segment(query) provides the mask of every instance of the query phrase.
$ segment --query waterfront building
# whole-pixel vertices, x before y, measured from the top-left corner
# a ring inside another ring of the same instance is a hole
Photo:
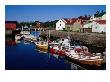
[[[94,22],[93,20],[92,32],[97,32],[101,33],[102,32],[106,32],[106,20],[95,20]]]
[[[5,21],[5,29],[8,30],[16,30],[17,26],[17,21]]]
[[[106,32],[106,14],[102,15],[104,16],[99,17],[95,17],[93,16],[95,15],[91,16],[90,20],[85,23],[84,24],[82,28],[80,28],[81,32],[90,32],[88,33],[92,32],[96,32],[101,33],[102,32]]]
[[[69,19],[60,19],[56,24],[56,30],[66,30],[79,32],[81,27],[82,27],[82,20],[75,18],[71,18],[73,19],[67,18]]]
[[[37,30],[41,30],[43,28],[43,24],[41,22],[37,21],[35,21],[35,28],[37,28]]]

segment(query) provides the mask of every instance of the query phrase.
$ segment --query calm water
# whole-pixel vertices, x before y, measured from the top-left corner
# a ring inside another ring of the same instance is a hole
[[[23,43],[25,42],[21,42],[21,43],[13,45],[6,45],[6,49],[4,50],[6,50],[6,54],[5,58],[6,58],[5,62],[6,66],[6,69],[16,69],[14,70],[25,69],[27,70],[30,69],[28,70],[32,69],[36,69],[40,70],[45,69],[56,69],[54,70],[60,69],[58,70],[63,69],[63,70],[68,69],[72,69],[71,67],[71,63],[66,62],[63,57],[61,58],[57,58],[47,53],[43,53],[38,51],[37,49],[36,51],[36,45],[35,47],[34,43],[26,44]]]
[[[33,43],[28,44],[24,44],[23,40],[21,43],[17,44],[16,45],[13,41],[13,46],[11,42],[10,41],[11,45],[10,44],[6,44],[5,49],[5,69],[8,70],[75,70],[90,69],[98,69],[96,68],[87,67],[82,68],[83,66],[72,63],[63,57],[60,57],[54,56],[50,54],[41,52],[37,50],[35,44]],[[107,65],[104,65],[100,68],[99,69],[105,70],[106,68],[105,66]]]

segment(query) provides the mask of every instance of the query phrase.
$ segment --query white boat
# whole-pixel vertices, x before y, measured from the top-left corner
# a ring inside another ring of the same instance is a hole
[[[15,36],[15,40],[20,40],[21,38],[20,34],[16,34]]]
[[[20,34],[25,35],[29,35],[31,33],[28,31],[21,31]]]
[[[104,62],[104,60],[100,57],[102,56],[98,56],[95,54],[94,56],[94,54],[87,52],[89,53],[84,53],[84,51],[80,52],[76,52],[75,50],[69,50],[71,51],[66,51],[65,54],[65,56],[76,62],[78,62],[82,64],[90,65],[101,66]]]

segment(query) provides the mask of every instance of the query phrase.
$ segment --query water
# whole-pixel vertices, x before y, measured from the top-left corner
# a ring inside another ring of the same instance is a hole
[[[32,31],[31,30],[31,35],[36,36],[37,39],[41,33],[42,32]]]
[[[58,70],[56,69],[61,70],[71,69],[71,64],[65,62],[64,58],[62,57],[63,58],[58,58],[58,59],[55,57],[47,53],[42,53],[37,50],[36,49],[36,45],[35,47],[34,43],[26,44],[24,44],[23,40],[21,43],[13,45],[6,45],[6,49],[5,50],[6,54],[5,59],[6,69],[9,70],[22,70],[20,69],[25,70]]]
[[[44,53],[40,51],[37,50],[35,44],[33,43],[25,44],[24,41],[20,41],[22,42],[17,44],[16,43],[13,39],[12,41],[8,41],[8,43],[6,43],[5,50],[5,69],[8,70],[76,70],[91,69],[97,69],[97,68],[92,67],[92,68],[88,66],[86,67],[85,67],[82,65],[77,64],[71,61],[70,61],[64,57],[59,57],[56,55],[54,55],[54,56],[48,53]],[[99,68],[98,67],[99,71],[100,69],[104,69],[104,71],[106,67],[105,66],[107,65],[105,65],[103,66]]]
[[[9,40],[10,36],[7,40],[6,38],[5,53],[5,69],[8,70],[75,70],[90,69],[96,69],[98,68],[84,67],[81,65],[79,67],[79,64],[77,64],[73,62],[72,62],[64,57],[59,57],[56,55],[54,55],[54,56],[48,53],[44,53],[40,51],[37,50],[35,44],[33,43],[25,44],[24,41],[19,42],[21,43],[16,43],[15,40],[12,39],[14,38],[10,39]],[[37,34],[37,36],[41,33],[35,32],[37,33],[33,32],[30,34]],[[105,66],[102,66],[103,67],[99,69],[104,69],[107,67],[104,67],[107,65],[103,65]]]

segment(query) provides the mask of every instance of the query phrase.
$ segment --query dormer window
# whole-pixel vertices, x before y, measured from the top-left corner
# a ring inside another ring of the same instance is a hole
[[[60,25],[61,27],[61,24]]]

